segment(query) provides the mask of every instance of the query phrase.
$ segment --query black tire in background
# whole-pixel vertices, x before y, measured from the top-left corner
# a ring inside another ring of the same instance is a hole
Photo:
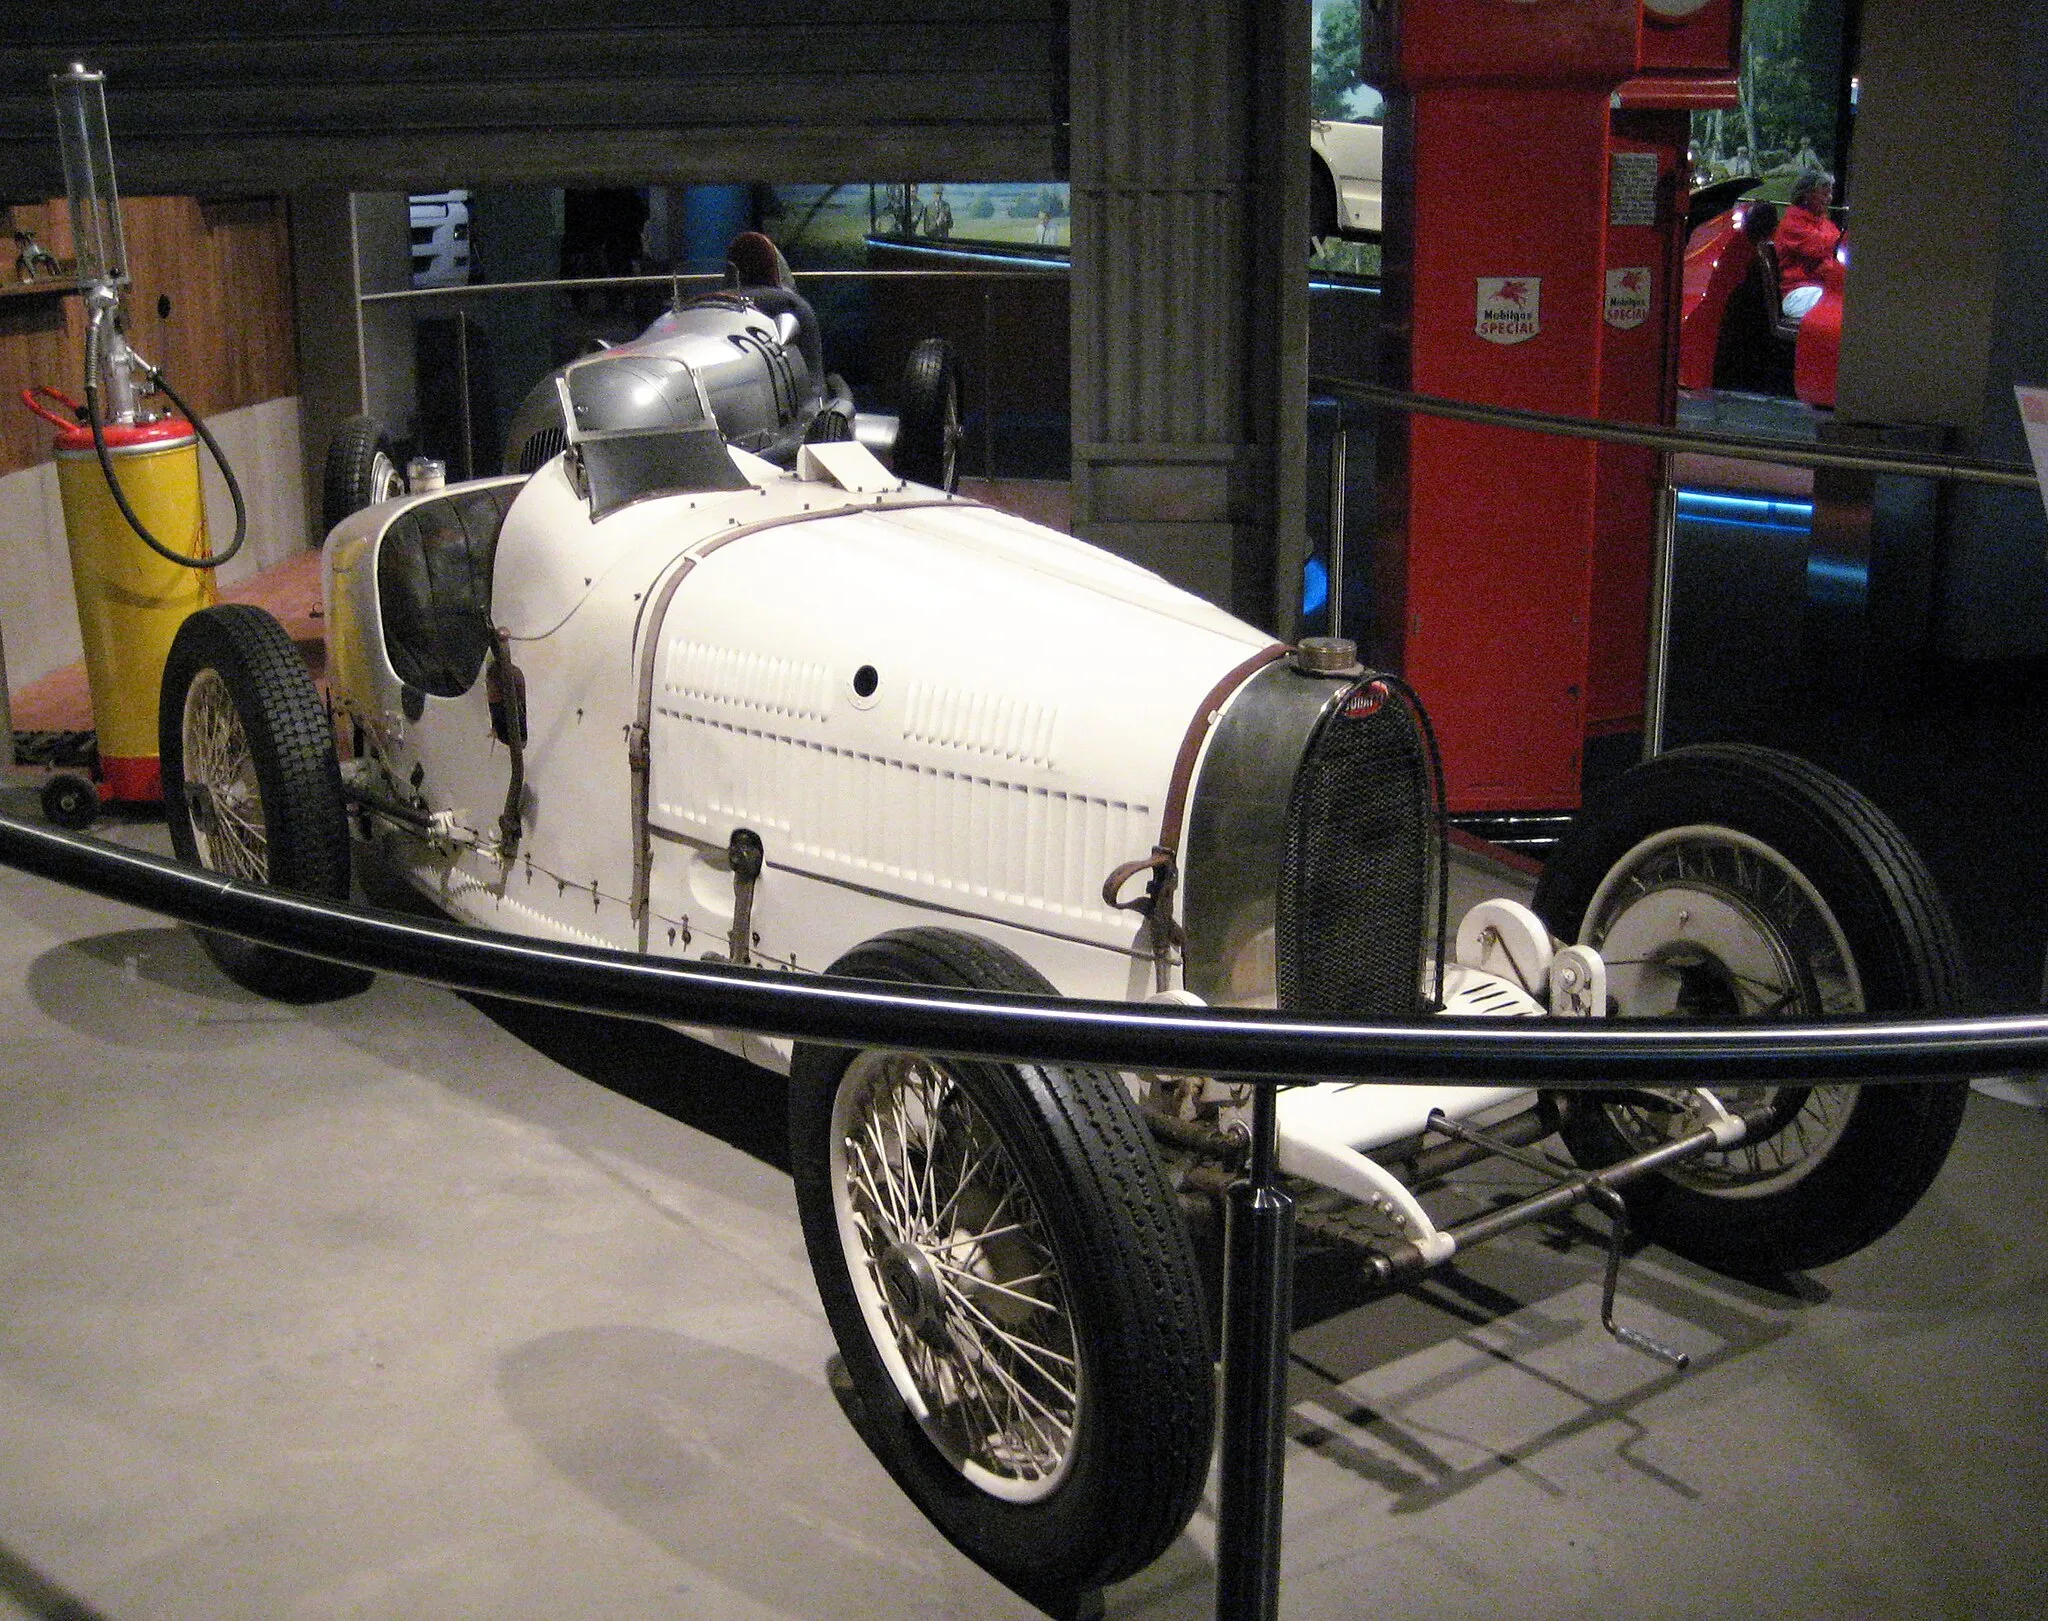
[[[808,1253],[861,1413],[862,1436],[926,1515],[975,1562],[1025,1593],[1075,1593],[1115,1580],[1150,1564],[1181,1532],[1203,1489],[1213,1440],[1212,1370],[1203,1298],[1185,1222],[1123,1081],[1105,1070],[950,1059],[799,1044],[791,1073],[792,1168]],[[969,934],[923,927],[884,934],[841,957],[831,975],[886,982],[1049,994],[1053,987],[1017,956]]]
[[[392,440],[375,417],[359,415],[344,420],[329,442],[323,473],[323,536],[350,515],[372,504],[406,494],[403,470],[399,466]]]
[[[204,609],[184,621],[168,653],[160,701],[159,742],[165,814],[178,859],[214,872],[328,899],[347,899],[350,885],[349,833],[330,718],[302,658],[279,622],[259,608],[236,603]],[[371,972],[321,961],[211,931],[197,930],[202,946],[229,977],[247,989],[282,1002],[307,1003],[337,999],[368,987]]]
[[[906,363],[891,469],[900,477],[952,493],[958,486],[958,448],[962,435],[962,394],[959,363],[952,345],[943,338],[928,338],[914,345]]]
[[[1321,241],[1340,235],[1340,227],[1334,178],[1326,163],[1311,152],[1310,208],[1311,216],[1311,253]]]
[[[1967,1000],[1964,968],[1952,920],[1923,862],[1893,822],[1854,789],[1811,763],[1771,750],[1736,744],[1677,749],[1622,774],[1589,803],[1543,871],[1534,906],[1556,936],[1596,946],[1609,958],[1610,1005],[1620,1015],[1692,1017],[1780,1016],[1804,1019],[1851,1013],[1957,1012]],[[1774,1120],[1757,1138],[1638,1182],[1628,1193],[1632,1215],[1651,1237],[1699,1263],[1738,1274],[1770,1275],[1827,1264],[1871,1244],[1907,1214],[1938,1174],[1963,1117],[1965,1082],[1718,1089],[1735,1106],[1769,1102]],[[1600,1167],[1655,1143],[1672,1119],[1628,1094],[1558,1094],[1564,1140],[1580,1165]]]

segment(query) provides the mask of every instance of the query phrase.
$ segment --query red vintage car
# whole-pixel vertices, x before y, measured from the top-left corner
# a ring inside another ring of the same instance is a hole
[[[1834,406],[1847,259],[1846,242],[1823,272],[1823,297],[1801,320],[1783,316],[1776,258],[1770,239],[1784,207],[1754,186],[1693,229],[1685,253],[1681,300],[1680,385],[1688,389],[1726,388],[1794,396],[1809,405]],[[1714,207],[1711,190],[1695,200]]]

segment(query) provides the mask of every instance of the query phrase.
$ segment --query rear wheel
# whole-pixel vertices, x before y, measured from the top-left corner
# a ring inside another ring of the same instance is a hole
[[[901,477],[952,493],[958,486],[958,449],[963,435],[960,374],[957,357],[951,344],[942,338],[930,338],[916,344],[907,360],[892,469]]]
[[[405,480],[390,438],[376,418],[360,414],[344,420],[329,443],[323,475],[323,531],[329,531],[351,514],[368,506],[406,494]]]
[[[184,621],[168,654],[161,697],[159,746],[166,820],[178,858],[217,874],[332,899],[346,899],[349,892],[349,839],[335,745],[327,713],[302,658],[277,620],[256,607],[237,603],[202,610]],[[302,1003],[335,999],[367,988],[373,976],[366,970],[333,964],[201,929],[197,935],[209,955],[238,985],[274,999]]]
[[[1847,784],[1803,760],[1754,747],[1707,746],[1673,751],[1622,775],[1589,805],[1545,870],[1534,903],[1554,934],[1596,947],[1607,961],[1612,1011],[1625,1017],[1818,1017],[1882,1012],[1954,1012],[1965,1000],[1963,968],[1952,922],[1923,863],[1893,823]],[[1760,1274],[1820,1266],[1860,1250],[1905,1217],[1937,1175],[1959,1126],[1967,1094],[1963,1083],[1717,1087],[1732,1109],[1768,1108],[1769,1123],[1748,1141],[1691,1160],[1635,1185],[1629,1203],[1642,1229],[1677,1252],[1726,1271]],[[1657,1095],[1578,1093],[1558,1099],[1565,1142],[1581,1165],[1602,1166],[1663,1142],[1686,1118]]]
[[[1187,1229],[1122,1080],[1107,1071],[799,1045],[792,1072],[792,1157],[800,1214],[821,1297],[861,1407],[864,1438],[927,1515],[981,1566],[1027,1592],[1073,1592],[1140,1570],[1175,1539],[1193,1510],[1208,1470],[1213,1420],[1208,1332]],[[1052,987],[1012,953],[953,930],[912,929],[878,937],[840,959],[831,974],[894,983],[1045,993]]]

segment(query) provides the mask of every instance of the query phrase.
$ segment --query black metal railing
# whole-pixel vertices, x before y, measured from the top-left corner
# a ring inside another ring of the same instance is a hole
[[[1881,448],[1831,448],[1781,439],[1620,422],[1465,401],[1342,378],[1315,375],[1310,381],[1312,390],[1364,404],[1490,426],[1653,449],[1670,454],[1702,454],[1814,469],[1830,469],[1919,477],[2008,488],[2035,489],[2040,485],[2032,469],[2013,463]]]
[[[1229,1076],[1272,1085],[1351,1077],[1449,1085],[1506,1082],[1563,1089],[1665,1084],[1681,1072],[1695,1085],[1804,1080],[1878,1083],[2048,1066],[2048,1013],[1953,1018],[1865,1017],[1816,1023],[1444,1019],[1362,1022],[1277,1012],[1128,1004],[992,992],[873,986],[849,980],[664,958],[515,936],[283,892],[193,869],[148,853],[0,815],[0,863],[185,922],[300,953],[473,992],[587,1011],[832,1043]]]

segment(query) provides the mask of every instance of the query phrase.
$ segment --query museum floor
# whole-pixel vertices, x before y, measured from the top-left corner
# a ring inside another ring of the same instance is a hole
[[[0,1617],[56,1621],[662,1618],[1024,1617],[1033,1614],[945,1545],[860,1447],[827,1383],[831,1344],[809,1279],[781,1157],[781,1085],[662,1030],[497,1008],[386,977],[361,998],[313,1010],[265,1005],[226,984],[182,929],[5,871],[0,903]],[[2048,1114],[1976,1095],[1949,1167],[1909,1222],[1861,1256],[1770,1289],[1725,1280],[1649,1249],[1624,1272],[1623,1318],[1693,1354],[1679,1375],[1609,1341],[1597,1323],[1601,1252],[1583,1231],[1528,1229],[1406,1297],[1358,1306],[1342,1266],[1305,1267],[1294,1346],[1282,1614],[1288,1617],[1994,1617],[2048,1614],[2047,1290]],[[1162,1562],[1108,1595],[1111,1616],[1188,1621],[1211,1614],[1213,1498]],[[105,823],[114,837],[160,846],[160,824]]]

